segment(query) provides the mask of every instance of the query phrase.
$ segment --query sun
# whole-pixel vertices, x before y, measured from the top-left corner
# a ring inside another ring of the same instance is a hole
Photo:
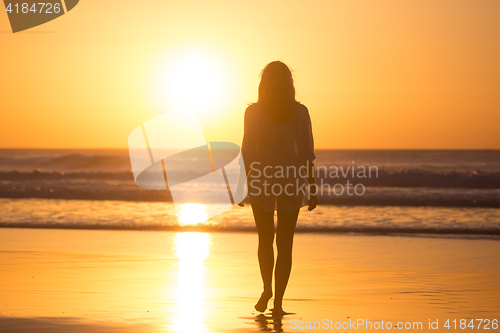
[[[217,108],[224,103],[224,97],[229,95],[229,88],[228,71],[223,61],[218,57],[207,50],[199,48],[190,48],[190,49],[179,51],[169,55],[159,67],[156,73],[155,85],[156,97],[162,105],[171,108],[184,108],[195,109],[198,111]]]

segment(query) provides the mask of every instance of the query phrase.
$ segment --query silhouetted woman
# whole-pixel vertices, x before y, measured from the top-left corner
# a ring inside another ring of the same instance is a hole
[[[262,72],[258,92],[258,101],[247,108],[245,113],[244,136],[242,146],[242,155],[248,175],[248,192],[259,237],[258,256],[264,290],[254,309],[262,312],[266,310],[268,301],[272,296],[272,277],[274,266],[273,244],[274,240],[274,211],[277,210],[277,221],[276,240],[278,253],[275,271],[275,291],[273,315],[283,315],[282,302],[291,271],[293,238],[300,207],[305,206],[305,201],[309,196],[309,210],[315,209],[317,202],[313,163],[315,156],[311,122],[308,109],[295,100],[295,92],[291,72],[285,64],[279,61],[275,61],[268,64]],[[305,178],[307,178],[310,185],[310,195],[306,195]]]

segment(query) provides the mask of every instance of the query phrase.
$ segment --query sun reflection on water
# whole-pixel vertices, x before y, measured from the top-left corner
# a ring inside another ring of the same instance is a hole
[[[207,212],[205,211],[206,207],[205,205],[196,203],[186,203],[181,206],[180,216],[179,216],[178,220],[181,226],[185,226],[194,225],[206,222],[208,218]]]
[[[178,259],[180,260],[178,264],[178,285],[176,301],[177,314],[173,321],[172,329],[177,332],[206,332],[207,330],[203,323],[204,312],[203,303],[204,266],[203,261],[209,256],[210,242],[210,235],[207,233],[188,232],[184,233],[177,233],[175,239],[175,252]]]

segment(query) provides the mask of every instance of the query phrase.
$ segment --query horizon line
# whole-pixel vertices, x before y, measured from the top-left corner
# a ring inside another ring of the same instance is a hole
[[[377,150],[381,151],[386,150],[390,150],[394,151],[401,150],[410,150],[417,151],[421,150],[438,151],[500,151],[500,148],[315,148],[314,151],[327,150]],[[66,147],[67,148],[61,147],[57,148],[51,147],[0,147],[0,150],[128,150],[128,147],[70,147],[72,148]]]

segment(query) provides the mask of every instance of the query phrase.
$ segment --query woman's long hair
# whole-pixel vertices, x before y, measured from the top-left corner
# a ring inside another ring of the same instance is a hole
[[[294,106],[298,103],[295,99],[295,88],[294,88],[292,75],[290,70],[282,61],[273,61],[264,68],[261,74],[261,79],[258,90],[258,103],[262,111],[275,121],[279,123],[286,121],[293,115],[294,110]]]

